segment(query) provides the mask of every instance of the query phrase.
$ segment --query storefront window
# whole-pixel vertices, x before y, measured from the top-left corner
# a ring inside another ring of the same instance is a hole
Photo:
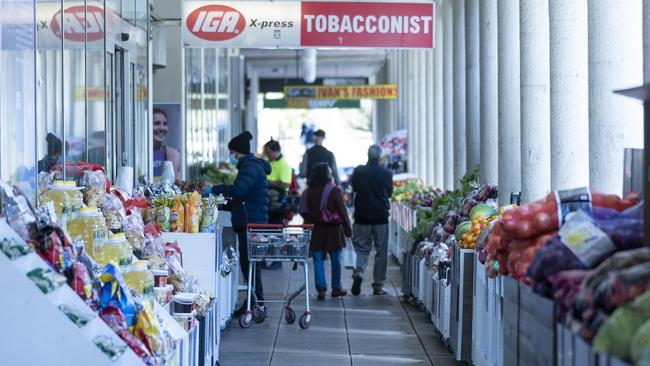
[[[36,109],[37,139],[38,172],[51,170],[55,165],[65,161],[67,151],[65,141],[64,122],[64,92],[63,85],[65,78],[64,55],[63,51],[65,42],[63,36],[63,8],[61,2],[56,2],[37,0],[36,16],[38,24],[37,33],[36,66],[37,66],[36,87],[37,105]]]
[[[226,49],[218,49],[218,61],[217,65],[218,69],[218,91],[217,100],[218,108],[217,117],[219,134],[218,132],[219,143],[218,160],[222,161],[228,157],[229,152],[227,148],[227,144],[231,137],[231,131],[229,107],[229,91],[228,87],[229,81],[229,69],[228,64],[229,60]]]
[[[106,76],[105,33],[100,31],[87,36],[86,51],[86,87],[87,141],[86,145],[87,151],[87,161],[102,166],[106,166],[106,109],[107,105],[106,100]],[[88,2],[87,21],[93,21],[103,18],[103,2]]]
[[[4,10],[0,16],[1,23],[0,52],[0,112],[0,145],[2,149],[2,158],[0,162],[0,179],[7,181],[20,187],[31,201],[35,200],[37,160],[34,145],[36,139],[35,118],[35,62],[34,58],[35,40],[35,2],[31,0],[16,0],[9,2],[0,0],[0,7]]]

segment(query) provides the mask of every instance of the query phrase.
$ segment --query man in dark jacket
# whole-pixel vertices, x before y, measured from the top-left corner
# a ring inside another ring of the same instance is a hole
[[[212,193],[216,195],[221,194],[232,199],[232,228],[238,235],[241,268],[245,279],[248,280],[249,266],[246,225],[249,223],[262,224],[268,223],[268,215],[269,205],[267,176],[271,171],[271,165],[265,160],[257,158],[250,150],[250,142],[253,137],[250,132],[246,131],[233,138],[228,145],[230,152],[229,161],[239,169],[233,185],[217,185],[212,188]],[[255,265],[255,294],[261,306],[264,299],[260,268]],[[240,316],[246,308],[246,304],[235,313]]]
[[[393,183],[391,171],[381,166],[379,160],[383,150],[377,145],[371,145],[368,150],[368,161],[366,165],[362,165],[355,168],[352,178],[352,186],[355,194],[354,207],[353,243],[357,256],[356,265],[353,272],[353,285],[351,290],[354,295],[359,295],[365,271],[373,244],[376,252],[373,273],[374,281],[372,285],[374,295],[383,295],[388,293],[382,288],[386,277],[388,254],[388,238],[389,234],[388,221],[390,206],[389,199],[392,194]]]
[[[332,174],[337,186],[340,182],[335,158],[333,153],[324,147],[323,144],[325,137],[325,131],[320,129],[313,133],[314,139],[314,146],[307,150],[303,156],[303,160],[300,166],[300,177],[307,178],[310,174],[313,167],[319,163],[328,163],[332,171]]]

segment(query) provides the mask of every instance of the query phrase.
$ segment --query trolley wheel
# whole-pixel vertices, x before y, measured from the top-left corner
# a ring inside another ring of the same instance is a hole
[[[299,324],[300,328],[304,329],[308,329],[310,325],[310,320],[311,314],[308,313],[304,313],[300,318],[299,320]]]
[[[296,314],[294,310],[290,307],[286,307],[285,310],[285,319],[287,324],[292,324],[295,322],[296,318]]]
[[[258,324],[263,323],[265,319],[265,315],[263,310],[258,307],[257,307],[253,309],[252,318],[254,322]]]
[[[244,313],[239,319],[239,323],[240,327],[245,329],[250,327],[252,318],[252,314],[250,313]]]

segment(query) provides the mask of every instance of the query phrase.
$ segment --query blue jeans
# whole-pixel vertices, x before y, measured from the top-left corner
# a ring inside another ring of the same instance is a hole
[[[323,260],[323,256],[324,252],[316,251],[312,253],[314,264],[314,268],[316,287],[318,289],[327,289],[327,283]],[[328,251],[332,268],[331,272],[332,280],[332,289],[342,289],[341,280],[341,266],[340,259],[341,249]]]

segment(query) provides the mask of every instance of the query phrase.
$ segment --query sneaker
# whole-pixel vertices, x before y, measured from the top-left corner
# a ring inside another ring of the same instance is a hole
[[[373,295],[388,295],[388,292],[383,289],[379,288],[381,289],[376,289],[373,291]]]
[[[347,295],[347,291],[343,289],[333,289],[331,295],[333,298],[340,297]]]
[[[357,296],[360,294],[361,290],[361,286],[363,279],[359,277],[355,277],[353,280],[353,284],[351,290],[352,294],[356,296]]]

